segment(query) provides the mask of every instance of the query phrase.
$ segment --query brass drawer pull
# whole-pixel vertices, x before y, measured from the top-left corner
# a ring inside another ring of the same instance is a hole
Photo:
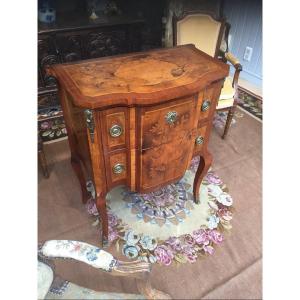
[[[119,174],[123,172],[125,169],[124,165],[119,163],[118,162],[115,166],[114,164],[113,171],[115,174]]]
[[[117,125],[113,125],[110,129],[110,133],[111,137],[119,137],[123,132],[123,130],[121,126]]]
[[[201,111],[204,112],[208,110],[211,104],[211,101],[209,100],[204,100],[204,102],[202,104]]]
[[[177,112],[173,111],[172,112],[168,112],[165,117],[166,121],[168,124],[172,124],[176,121],[177,117]]]
[[[200,145],[204,143],[204,137],[200,136],[198,136],[195,141],[196,145]]]

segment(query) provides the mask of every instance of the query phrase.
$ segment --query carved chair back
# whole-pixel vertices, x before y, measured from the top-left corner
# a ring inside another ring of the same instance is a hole
[[[173,39],[174,45],[193,44],[199,49],[204,52],[213,57],[217,58],[219,53],[220,47],[225,53],[228,49],[227,42],[229,27],[224,18],[218,18],[214,15],[207,12],[185,12],[180,16],[173,15]]]

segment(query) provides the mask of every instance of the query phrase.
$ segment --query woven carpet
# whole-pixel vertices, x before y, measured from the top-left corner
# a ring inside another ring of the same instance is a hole
[[[226,140],[221,139],[222,128],[213,128],[209,147],[214,159],[212,167],[214,172],[225,182],[234,201],[235,212],[232,221],[231,235],[226,235],[220,247],[216,247],[214,254],[198,259],[193,263],[177,264],[172,262],[169,266],[154,263],[150,277],[153,287],[166,292],[176,299],[260,299],[262,295],[261,270],[262,248],[261,212],[262,208],[261,189],[261,165],[262,161],[261,140],[262,123],[245,113],[230,129]],[[96,217],[87,215],[86,208],[81,202],[80,187],[70,164],[70,154],[67,141],[62,141],[44,146],[49,165],[50,179],[45,179],[39,171],[38,184],[38,242],[53,239],[69,239],[80,240],[97,245],[99,241],[99,228],[91,225]],[[137,293],[137,288],[133,279],[112,277],[86,265],[71,261],[55,261],[56,273],[62,278],[86,288],[96,290],[129,293]],[[113,244],[108,250],[118,258],[125,259],[121,247],[119,253]]]
[[[233,215],[233,200],[229,194],[226,186],[218,176],[210,169],[200,186],[200,204],[195,204],[193,200],[193,193],[192,189],[194,178],[199,162],[199,157],[195,157],[192,161],[190,166],[181,180],[173,184],[168,185],[152,193],[142,194],[131,192],[124,186],[119,186],[110,191],[106,197],[108,210],[109,240],[125,256],[130,259],[136,259],[168,266],[173,262],[180,263],[195,263],[198,258],[214,254],[215,248],[224,241],[224,232],[232,230],[231,222]],[[94,200],[95,190],[90,188],[92,196],[86,206],[90,214],[96,216],[95,226],[99,223],[99,217]]]

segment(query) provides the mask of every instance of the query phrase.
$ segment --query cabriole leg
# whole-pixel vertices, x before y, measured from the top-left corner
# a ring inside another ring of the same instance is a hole
[[[200,202],[199,195],[199,191],[201,183],[204,177],[207,173],[211,165],[212,161],[212,155],[207,151],[206,151],[200,155],[200,160],[198,168],[195,175],[193,189],[194,198],[194,202],[198,204]]]

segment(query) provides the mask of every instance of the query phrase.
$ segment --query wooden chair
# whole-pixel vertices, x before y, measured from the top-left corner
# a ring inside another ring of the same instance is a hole
[[[217,107],[217,111],[228,111],[227,119],[222,137],[224,139],[227,134],[237,105],[236,101],[238,93],[238,82],[239,74],[242,69],[242,66],[234,55],[228,51],[228,37],[230,26],[230,24],[226,22],[225,18],[217,18],[214,14],[202,11],[195,12],[185,12],[178,16],[174,15],[172,20],[173,24],[173,45],[194,44],[199,49],[211,56],[216,58],[221,59],[225,62],[229,62],[234,66],[235,70],[233,80],[227,77],[220,95],[219,101]]]
[[[97,247],[80,241],[64,240],[50,240],[39,246],[38,256],[39,260],[38,267],[38,299],[95,299],[171,299],[169,295],[155,289],[151,287],[149,277],[151,264],[143,261],[139,261],[123,262],[116,259],[109,253]],[[84,288],[71,283],[71,287],[64,287],[63,296],[55,295],[49,291],[54,278],[53,273],[53,263],[51,266],[51,260],[56,258],[69,259],[80,261],[109,274],[115,276],[128,276],[135,278],[140,294],[111,293],[109,292],[98,292]]]

